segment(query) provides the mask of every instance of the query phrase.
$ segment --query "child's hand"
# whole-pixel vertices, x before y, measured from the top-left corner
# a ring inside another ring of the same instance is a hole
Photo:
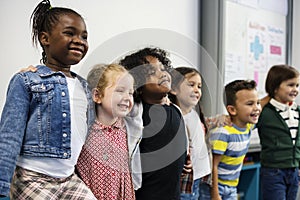
[[[37,68],[32,65],[31,65],[26,68],[21,68],[19,72],[29,72],[27,71],[36,72],[37,70]]]
[[[222,114],[224,115],[220,115],[216,117],[216,126],[218,127],[227,125],[230,126],[232,125],[232,122],[230,116],[228,115]]]
[[[167,95],[166,97],[164,97],[162,102],[161,105],[170,105],[171,102],[169,98],[168,97]]]
[[[192,164],[190,156],[190,152],[187,156],[186,161],[183,168],[183,173],[191,173],[192,171]]]
[[[271,97],[267,95],[268,96],[266,96],[261,99],[260,98],[260,103],[262,108],[270,101]]]
[[[232,122],[230,116],[228,115],[222,114],[224,115],[218,115],[214,117],[210,117],[206,118],[206,124],[208,125],[208,129],[211,129],[217,127],[228,125],[228,126],[232,126]]]

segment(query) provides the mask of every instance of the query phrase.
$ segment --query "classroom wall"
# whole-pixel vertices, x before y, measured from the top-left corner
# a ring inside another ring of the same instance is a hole
[[[244,1],[230,0],[219,1],[215,0],[201,0],[201,15],[200,42],[208,52],[216,66],[210,66],[202,65],[201,73],[209,78],[214,77],[215,85],[209,87],[209,92],[214,99],[204,103],[205,106],[210,102],[214,105],[211,113],[227,113],[223,104],[222,97],[223,88],[226,83],[232,80],[242,78],[250,78],[255,80],[259,83],[258,88],[260,97],[265,96],[264,84],[268,69],[274,64],[285,63],[287,57],[287,64],[293,64],[298,70],[300,69],[299,44],[299,13],[295,12],[299,9],[299,2],[295,0],[261,0],[257,1],[247,0]],[[260,56],[265,60],[260,59],[253,61],[253,54],[249,48],[250,39],[256,34],[265,38],[264,45],[264,57]],[[287,22],[286,20],[289,16],[286,17],[288,5],[293,1],[294,11],[293,13],[294,17],[293,22]],[[270,27],[269,32],[254,30],[253,26],[249,26],[250,23]],[[277,49],[278,45],[283,52],[279,54],[273,53],[269,53],[268,50],[271,45]],[[285,29],[292,25],[293,35],[290,31]],[[289,40],[285,41],[286,35]],[[211,73],[212,69],[217,72]],[[296,101],[299,102],[300,96]],[[205,90],[204,94],[208,93]]]
[[[287,14],[287,10],[288,4],[287,0],[278,0],[278,5],[271,4],[269,0],[262,0],[257,3],[252,3],[251,5],[243,3],[236,3],[230,0],[226,0],[225,11],[224,54],[224,85],[234,80],[246,78],[256,80],[258,92],[260,99],[266,95],[265,88],[265,82],[267,74],[271,66],[284,63],[288,60],[288,56],[286,54],[288,45],[287,40],[288,31]]]
[[[154,0],[150,1],[146,0],[111,0],[107,1],[101,0],[88,0],[84,1],[76,0],[51,0],[52,6],[64,6],[69,7],[77,11],[85,18],[87,25],[89,34],[88,38],[90,47],[87,56],[77,65],[71,69],[84,77],[93,64],[103,62],[111,62],[116,60],[129,51],[149,45],[159,46],[170,51],[172,60],[174,66],[181,65],[197,65],[197,57],[196,53],[198,36],[198,14],[199,0]],[[13,74],[22,68],[32,64],[35,65],[39,63],[41,53],[40,49],[35,49],[31,43],[31,35],[29,23],[29,18],[35,6],[41,1],[37,0],[0,0],[0,20],[1,34],[0,41],[1,45],[0,52],[1,57],[0,62],[1,69],[0,82],[0,112],[2,110],[5,99],[5,95],[8,83]]]
[[[146,0],[112,0],[108,1],[90,0],[85,1],[75,0],[51,0],[52,6],[67,6],[79,12],[85,18],[89,33],[89,51],[85,59],[72,69],[84,77],[95,63],[115,61],[129,51],[151,44],[167,49],[171,52],[171,57],[174,66],[185,65],[199,67],[198,62],[201,58],[200,72],[204,75],[203,80],[205,84],[202,100],[206,115],[213,115],[222,111],[223,106],[218,95],[221,90],[215,80],[220,78],[215,72],[222,71],[219,67],[223,65],[221,61],[223,50],[221,34],[219,30],[224,19],[218,19],[223,4],[217,0],[154,0],[150,2]],[[2,69],[0,77],[0,115],[5,101],[5,95],[9,80],[15,72],[31,64],[39,64],[41,51],[32,47],[29,18],[34,8],[40,1],[36,0],[1,0],[0,5],[1,45],[0,52],[1,56],[0,65]],[[299,69],[300,65],[300,40],[298,36],[300,32],[300,13],[295,11],[300,10],[300,2],[293,0],[293,28],[291,64]],[[200,34],[204,35],[202,42],[203,48],[199,45]],[[204,24],[200,33],[200,23]],[[200,13],[200,1],[203,8]],[[200,22],[200,15],[205,19]]]

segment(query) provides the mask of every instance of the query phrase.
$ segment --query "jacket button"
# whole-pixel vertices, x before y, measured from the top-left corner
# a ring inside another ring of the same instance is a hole
[[[106,154],[104,154],[103,157],[104,160],[108,160],[108,155]]]
[[[64,97],[65,96],[65,92],[63,92],[60,94]]]
[[[67,115],[68,114],[64,113],[61,115],[65,118]]]
[[[67,157],[68,153],[65,152],[63,155],[65,157]]]
[[[63,133],[63,137],[67,137],[67,133]]]

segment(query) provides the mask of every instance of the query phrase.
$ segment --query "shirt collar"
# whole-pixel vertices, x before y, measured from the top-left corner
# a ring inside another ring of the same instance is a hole
[[[125,126],[124,120],[122,118],[118,118],[116,122],[114,124],[110,125],[105,125],[100,122],[101,121],[96,120],[96,123],[99,125],[100,129],[105,130],[111,129],[112,128],[123,129]]]
[[[271,104],[276,108],[279,110],[284,111],[286,111],[291,108],[294,109],[298,108],[297,107],[297,104],[294,102],[292,102],[292,104],[290,106],[282,103],[278,101],[273,98],[270,100],[270,104]]]

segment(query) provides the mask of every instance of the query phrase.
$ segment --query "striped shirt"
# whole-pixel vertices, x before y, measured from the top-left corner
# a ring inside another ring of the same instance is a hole
[[[294,102],[291,103],[291,105],[284,104],[279,102],[272,98],[270,101],[270,105],[271,103],[276,109],[276,110],[280,115],[286,123],[290,131],[292,140],[293,140],[293,144],[295,144],[297,133],[299,121],[299,114],[297,110],[297,104]]]
[[[235,126],[237,125],[220,127],[211,130],[210,135],[210,140],[212,148],[212,153],[222,155],[221,160],[218,166],[218,182],[223,185],[232,186],[234,187],[238,185],[239,178],[244,158],[247,152],[250,140],[251,131],[254,126],[253,124],[248,124],[246,128],[242,128]]]

